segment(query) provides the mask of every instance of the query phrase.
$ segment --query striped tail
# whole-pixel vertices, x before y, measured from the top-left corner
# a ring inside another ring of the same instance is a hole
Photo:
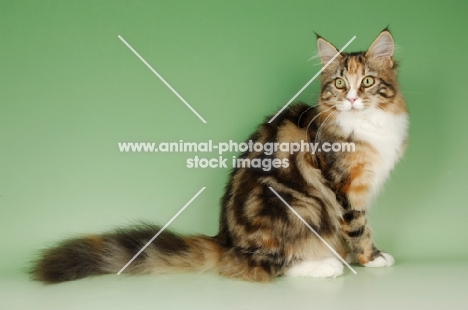
[[[32,278],[47,283],[57,283],[79,279],[89,276],[117,273],[161,230],[158,226],[144,224],[100,235],[92,235],[66,240],[51,248],[43,250],[40,256],[34,263],[30,271]],[[180,236],[165,229],[122,273],[137,274],[201,271],[216,270],[224,251],[215,238],[204,236]]]

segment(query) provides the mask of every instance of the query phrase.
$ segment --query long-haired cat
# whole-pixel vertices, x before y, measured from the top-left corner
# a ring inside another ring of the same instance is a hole
[[[397,83],[397,65],[393,58],[394,45],[392,36],[386,28],[378,36],[366,52],[342,53],[321,73],[321,91],[317,106],[312,107],[305,104],[296,104],[288,108],[269,124],[266,120],[250,138],[254,142],[299,143],[304,142],[323,143],[354,143],[355,151],[311,152],[307,149],[291,153],[277,149],[271,156],[261,152],[245,152],[240,158],[259,159],[287,159],[288,165],[268,170],[243,167],[233,169],[222,200],[219,233],[213,237],[200,235],[183,236],[164,230],[123,272],[130,274],[200,271],[212,271],[229,277],[252,281],[268,281],[280,275],[307,277],[336,277],[343,273],[343,264],[284,203],[270,189],[274,189],[317,233],[343,257],[354,257],[357,263],[369,267],[391,266],[395,260],[390,254],[380,251],[374,244],[366,216],[367,209],[403,153],[407,139],[408,117],[404,99]],[[159,226],[141,225],[98,235],[89,235],[63,241],[55,247],[44,250],[31,269],[32,278],[48,283],[67,281],[93,275],[116,273],[160,230]],[[324,66],[339,52],[332,44],[318,36],[318,51]]]

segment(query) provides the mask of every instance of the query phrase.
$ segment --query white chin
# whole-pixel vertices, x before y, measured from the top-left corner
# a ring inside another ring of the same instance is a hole
[[[354,109],[358,110],[362,110],[364,107],[362,103],[363,102],[356,102],[353,107]]]
[[[344,103],[342,104],[337,106],[337,109],[344,112],[346,111],[350,111],[352,109],[352,105],[349,103]]]

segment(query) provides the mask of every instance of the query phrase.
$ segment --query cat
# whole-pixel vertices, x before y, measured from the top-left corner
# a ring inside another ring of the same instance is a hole
[[[249,139],[256,143],[286,143],[317,142],[319,146],[325,143],[354,143],[354,152],[320,152],[300,151],[292,153],[278,150],[268,156],[264,152],[246,151],[239,157],[246,159],[287,159],[288,165],[270,169],[239,167],[233,168],[221,202],[219,233],[213,237],[200,235],[184,236],[165,230],[125,269],[124,273],[135,274],[201,271],[212,271],[228,277],[250,281],[265,282],[282,275],[301,277],[337,277],[344,273],[344,265],[284,203],[288,204],[342,257],[368,267],[382,267],[394,265],[393,257],[375,246],[366,216],[366,212],[392,170],[405,151],[409,121],[406,104],[397,82],[397,62],[393,59],[394,41],[389,29],[383,29],[366,52],[341,53],[322,71],[320,95],[316,107],[297,102],[286,109],[270,123],[268,117]],[[47,283],[56,283],[73,280],[93,275],[116,273],[161,229],[157,226],[142,224],[98,235],[89,235],[63,241],[54,247],[43,250],[30,271],[32,278]],[[318,53],[324,66],[339,52],[333,45],[317,35]],[[281,196],[284,202],[270,188]]]

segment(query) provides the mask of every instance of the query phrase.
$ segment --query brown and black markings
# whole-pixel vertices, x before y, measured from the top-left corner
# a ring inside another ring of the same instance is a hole
[[[131,274],[201,271],[213,271],[226,276],[251,281],[265,282],[283,274],[298,262],[312,259],[319,260],[330,256],[330,252],[269,188],[273,188],[291,206],[344,258],[351,251],[364,266],[382,256],[373,241],[366,215],[368,207],[383,180],[376,180],[376,170],[383,161],[383,155],[376,146],[362,138],[354,130],[345,130],[338,120],[343,114],[338,107],[346,101],[350,86],[356,87],[355,94],[362,102],[364,110],[371,107],[379,112],[399,118],[406,115],[406,107],[397,82],[396,64],[390,52],[381,46],[394,43],[388,30],[384,30],[367,52],[343,53],[321,74],[321,92],[317,106],[312,107],[301,103],[293,105],[284,111],[270,124],[267,119],[248,140],[263,143],[316,143],[320,146],[327,142],[356,144],[356,152],[319,152],[301,151],[293,153],[277,151],[270,155],[259,152],[244,152],[239,159],[287,159],[288,167],[268,169],[242,167],[233,169],[221,203],[219,231],[216,236],[182,236],[165,229],[124,271]],[[85,236],[63,241],[54,247],[44,250],[31,269],[32,278],[48,283],[55,283],[73,280],[88,276],[117,272],[161,229],[157,225],[144,224],[94,236]],[[318,44],[324,64],[338,51],[319,36]],[[404,131],[401,144],[396,145],[395,162],[402,156],[407,139]],[[366,74],[372,77],[365,86],[360,82]],[[346,87],[335,85],[338,78],[346,80]],[[384,179],[388,174],[380,172]]]

